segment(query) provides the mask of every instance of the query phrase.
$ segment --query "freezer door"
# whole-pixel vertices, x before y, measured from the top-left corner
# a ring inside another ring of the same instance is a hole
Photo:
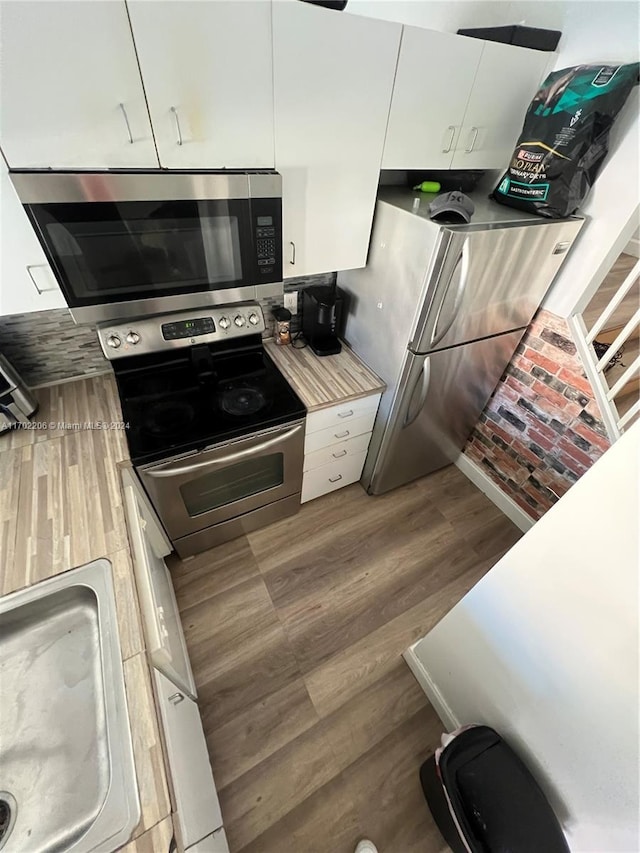
[[[579,219],[559,222],[544,221],[522,225],[445,229],[439,248],[439,254],[429,273],[423,305],[409,349],[416,353],[427,353],[528,326],[566,256],[583,223]]]
[[[404,364],[402,380],[392,406],[389,419],[382,429],[375,430],[371,448],[364,470],[362,484],[370,494],[380,494],[447,465],[457,458],[523,335],[523,329],[506,334],[423,356],[408,354]]]

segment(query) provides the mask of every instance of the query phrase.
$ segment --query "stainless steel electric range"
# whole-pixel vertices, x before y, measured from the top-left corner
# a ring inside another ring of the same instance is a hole
[[[265,322],[259,304],[243,303],[101,325],[97,333],[106,356],[113,361],[132,462],[180,557],[189,556],[298,511],[300,506],[306,409],[263,349],[261,337]]]

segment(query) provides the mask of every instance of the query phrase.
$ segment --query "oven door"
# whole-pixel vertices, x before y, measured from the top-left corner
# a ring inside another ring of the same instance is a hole
[[[176,539],[265,506],[301,491],[304,447],[304,420],[278,427],[169,461],[141,467],[138,472],[147,491],[171,538]]]
[[[177,174],[12,173],[12,178],[75,319],[80,322],[116,319],[193,307],[194,296],[200,303],[227,302],[256,298],[256,285],[282,281],[280,175],[223,175],[203,173]]]

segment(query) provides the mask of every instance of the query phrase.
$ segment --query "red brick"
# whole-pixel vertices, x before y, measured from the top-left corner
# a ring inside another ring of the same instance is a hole
[[[572,430],[603,452],[609,449],[611,445],[609,441],[588,427],[579,420],[576,420],[571,426]]]
[[[553,442],[557,439],[557,434],[552,428],[541,422],[536,419],[532,424],[532,428],[536,430],[539,434],[543,436],[550,441]]]
[[[525,358],[539,366],[554,376],[560,369],[560,366],[557,362],[550,359],[533,349],[527,348],[524,354]]]
[[[522,509],[532,518],[535,520],[537,520],[542,516],[543,512],[538,511],[533,507],[528,504],[521,496],[517,494],[513,494],[512,497],[517,504]]]
[[[554,450],[554,444],[546,438],[540,433],[534,429],[530,429],[527,433],[529,438],[538,445],[544,450],[550,452]]]
[[[502,439],[506,443],[511,445],[514,441],[516,436],[507,432],[507,431],[491,421],[487,425],[493,433]],[[511,425],[506,422],[504,424],[508,427]],[[514,427],[514,433],[517,432]]]
[[[578,365],[577,356],[569,354],[553,346],[546,341],[541,351],[543,355],[558,363],[562,367],[564,367],[570,370],[576,370]]]
[[[591,459],[589,466],[586,467],[578,462],[572,457],[562,452],[558,454],[558,458],[565,467],[580,477],[591,467]]]
[[[528,386],[523,384],[513,376],[508,376],[506,380],[506,384],[513,393],[514,391],[517,395],[514,402],[521,397],[531,400],[535,400],[535,392]],[[504,387],[504,383],[503,385],[500,387]]]
[[[509,384],[501,383],[498,387],[495,398],[497,402],[500,399],[505,399],[511,402],[517,402],[521,394]],[[513,377],[508,377],[507,382]]]
[[[592,465],[594,460],[586,453],[580,449],[565,437],[564,437],[559,440],[558,447],[578,462],[588,468]]]
[[[534,466],[538,466],[540,463],[540,459],[534,454],[520,441],[514,440],[512,448],[516,453]]]
[[[533,390],[559,410],[564,410],[569,401],[562,395],[553,389],[536,379],[531,386]]]
[[[581,391],[590,398],[593,398],[593,389],[589,381],[585,378],[579,375],[574,371],[563,367],[558,374],[558,378],[567,384]]]

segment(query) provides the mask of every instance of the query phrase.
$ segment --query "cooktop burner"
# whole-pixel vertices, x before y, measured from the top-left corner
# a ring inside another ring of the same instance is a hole
[[[127,437],[133,463],[140,464],[155,461],[304,417],[305,407],[263,349],[259,335],[237,341],[229,341],[224,345],[206,344],[117,360],[114,364],[124,419],[129,425]]]
[[[231,387],[221,391],[219,395],[220,407],[223,412],[233,416],[250,415],[260,411],[267,406],[267,400],[265,396],[259,388],[250,386],[242,386],[238,387]]]

